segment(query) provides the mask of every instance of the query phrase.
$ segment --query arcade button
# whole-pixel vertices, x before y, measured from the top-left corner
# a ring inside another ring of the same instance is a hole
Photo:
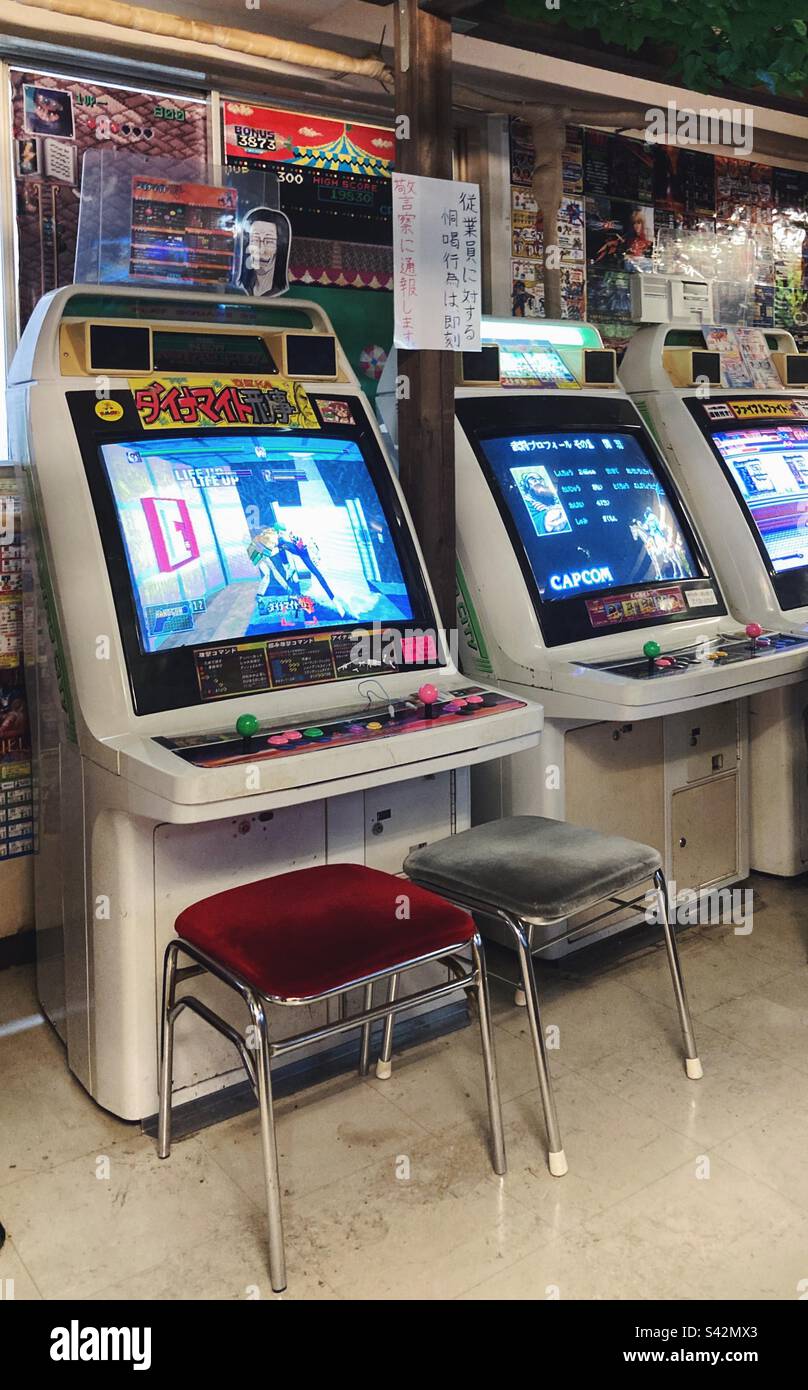
[[[381,730],[384,726],[381,722],[377,720],[373,720],[368,722],[366,726],[367,730],[374,732]]]
[[[307,728],[302,731],[302,736],[307,739],[314,740],[324,737],[324,730],[318,727],[310,727],[312,728]]]
[[[282,734],[270,735],[267,741],[269,744],[275,746],[287,746],[289,741],[285,735]]]
[[[485,699],[480,695],[469,695],[466,700],[466,703],[471,706],[478,706],[483,704]]]
[[[299,730],[288,730],[283,732],[283,737],[289,742],[298,742],[303,736]]]
[[[659,670],[666,670],[672,668],[675,664],[672,658],[662,656],[655,659],[654,664],[655,668]]]
[[[360,734],[365,732],[366,727],[363,723],[353,722],[345,725],[345,731],[354,734]]]
[[[441,706],[440,714],[455,714],[459,712],[461,708],[460,702],[452,700],[445,703]]]

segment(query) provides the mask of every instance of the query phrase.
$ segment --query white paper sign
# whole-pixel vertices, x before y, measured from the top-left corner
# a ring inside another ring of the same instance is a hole
[[[480,349],[481,277],[480,196],[477,184],[394,173],[393,182],[395,346],[403,348],[420,349],[476,350]]]

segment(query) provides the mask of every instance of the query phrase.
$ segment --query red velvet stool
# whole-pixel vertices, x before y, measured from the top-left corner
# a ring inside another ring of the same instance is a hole
[[[339,864],[285,873],[218,893],[185,909],[175,921],[177,935],[165,952],[162,1013],[158,1149],[161,1159],[170,1155],[174,1023],[183,1009],[190,1009],[230,1040],[237,1049],[259,1105],[268,1215],[271,1286],[278,1292],[287,1286],[270,1068],[271,1059],[330,1035],[361,1028],[360,1074],[367,1072],[372,1022],[463,989],[477,999],[495,1171],[505,1173],[504,1145],[482,942],[469,914],[405,879],[360,866]],[[364,989],[363,1012],[327,1024],[276,1042],[270,1038],[266,1005],[299,1006],[345,994],[358,986]],[[177,983],[208,972],[240,994],[251,1019],[245,1036],[192,994],[176,995]],[[389,985],[395,976],[432,960],[447,964],[449,979],[399,999]],[[388,979],[387,1001],[373,1006],[373,984]],[[190,957],[194,965],[178,967],[180,954]]]

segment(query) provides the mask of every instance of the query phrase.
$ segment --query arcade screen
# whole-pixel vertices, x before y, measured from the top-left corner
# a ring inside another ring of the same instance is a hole
[[[808,565],[808,426],[779,424],[768,426],[716,433],[712,436],[748,508],[752,520],[766,549],[775,573]]]
[[[550,602],[638,583],[663,582],[697,577],[700,572],[665,491],[638,440],[632,433],[570,432],[554,434],[507,435],[479,441],[524,546],[542,601]]]
[[[413,610],[388,522],[360,446],[351,439],[289,434],[275,436],[223,434],[105,444],[100,449],[118,515],[137,611],[141,647],[149,653],[180,646],[368,622],[394,622],[413,618]]]

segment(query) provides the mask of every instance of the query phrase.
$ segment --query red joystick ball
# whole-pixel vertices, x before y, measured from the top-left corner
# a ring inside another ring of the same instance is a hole
[[[428,706],[434,704],[439,698],[439,690],[432,684],[424,684],[419,688],[417,693],[419,698],[423,704]]]
[[[746,625],[745,630],[746,634],[749,638],[754,640],[762,636],[763,632],[763,628],[758,622],[751,622]]]

